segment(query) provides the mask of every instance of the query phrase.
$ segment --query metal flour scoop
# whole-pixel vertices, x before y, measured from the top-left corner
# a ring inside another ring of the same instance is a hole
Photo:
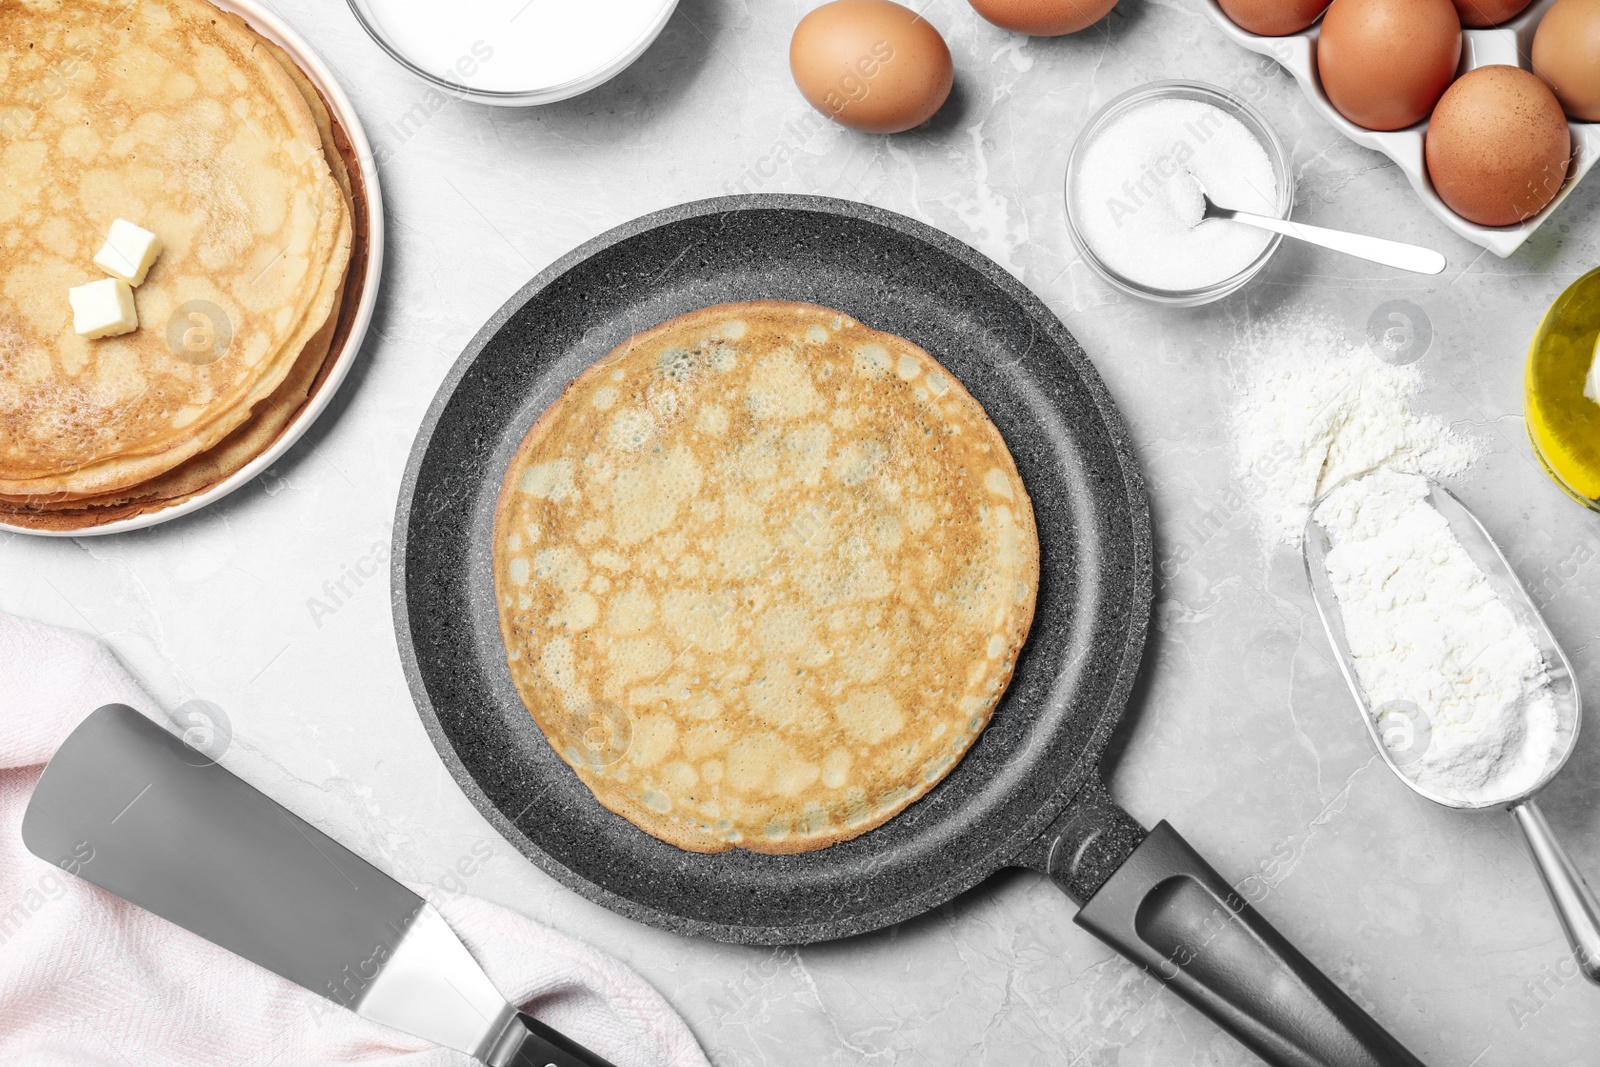
[[[1337,659],[1378,752],[1398,777],[1417,793],[1438,804],[1465,809],[1507,807],[1525,835],[1533,859],[1583,975],[1600,985],[1600,904],[1555,837],[1533,797],[1557,775],[1575,748],[1581,717],[1581,702],[1572,667],[1537,609],[1491,536],[1459,499],[1430,479],[1427,501],[1444,517],[1452,533],[1486,577],[1493,591],[1529,633],[1543,655],[1563,733],[1562,750],[1531,787],[1517,794],[1491,797],[1446,795],[1419,783],[1405,769],[1426,747],[1427,718],[1416,707],[1393,701],[1374,711],[1356,673],[1338,602],[1325,565],[1332,543],[1329,535],[1315,517],[1328,492],[1316,500],[1301,544],[1314,601]]]

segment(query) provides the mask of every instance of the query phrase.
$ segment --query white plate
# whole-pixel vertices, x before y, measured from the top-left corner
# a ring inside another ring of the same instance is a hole
[[[1424,143],[1427,120],[1398,131],[1374,131],[1355,125],[1338,112],[1326,95],[1317,76],[1315,54],[1321,19],[1303,33],[1282,37],[1265,37],[1248,33],[1230,20],[1215,0],[1203,0],[1212,17],[1229,37],[1248,49],[1276,60],[1295,77],[1307,97],[1329,122],[1352,141],[1385,154],[1403,170],[1417,194],[1454,232],[1502,257],[1510,256],[1557,208],[1600,156],[1600,124],[1569,122],[1573,137],[1573,158],[1567,180],[1549,205],[1535,216],[1511,227],[1487,227],[1474,224],[1454,213],[1435,192],[1425,170]],[[1530,68],[1529,55],[1538,22],[1555,0],[1538,0],[1517,17],[1500,26],[1488,29],[1464,29],[1461,73],[1482,66],[1500,64]]]
[[[126,532],[154,526],[198,511],[246,484],[284,455],[328,406],[357,357],[372,317],[378,293],[384,250],[383,216],[377,169],[368,140],[355,109],[329,69],[304,40],[280,18],[255,0],[213,0],[215,7],[242,15],[256,32],[282,46],[323,95],[330,110],[344,130],[355,153],[363,184],[367,218],[367,260],[360,299],[350,332],[319,389],[268,448],[235,473],[202,492],[178,504],[114,522],[72,530],[41,530],[0,522],[0,529],[44,537],[87,537]]]

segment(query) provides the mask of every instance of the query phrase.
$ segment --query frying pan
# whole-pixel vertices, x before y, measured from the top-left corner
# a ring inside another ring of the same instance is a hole
[[[1112,802],[1097,768],[1109,736],[1123,714],[1143,651],[1152,591],[1152,545],[1146,494],[1125,426],[1080,346],[1041,302],[1002,268],[952,237],[897,214],[844,200],[753,194],[684,204],[629,222],[576,249],[539,274],[499,310],[468,345],[426,414],[404,476],[396,518],[391,586],[399,646],[417,709],[442,758],[466,794],[504,837],[562,884],[618,913],[677,932],[751,944],[807,943],[876,929],[936,907],[1006,866],[1029,866],[1050,876],[1080,907],[1076,921],[1154,974],[1269,1062],[1283,1067],[1413,1065],[1420,1063],[1285,940],[1164,822],[1149,832]],[[962,380],[1002,431],[1032,497],[1042,546],[1036,617],[1008,690],[979,741],[934,790],[888,823],[848,842],[801,855],[691,854],[659,841],[603,808],[545,740],[512,685],[500,636],[489,555],[497,490],[514,450],[530,425],[578,372],[632,334],[708,304],[762,297],[828,305],[924,347]]]

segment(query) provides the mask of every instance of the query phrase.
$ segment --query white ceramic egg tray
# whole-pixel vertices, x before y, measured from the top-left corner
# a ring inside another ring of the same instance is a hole
[[[1293,75],[1310,101],[1334,127],[1356,143],[1383,153],[1395,162],[1406,175],[1418,196],[1455,232],[1501,257],[1510,256],[1558,207],[1600,156],[1600,124],[1569,122],[1573,137],[1573,157],[1567,180],[1549,205],[1536,215],[1515,226],[1489,227],[1474,224],[1454,213],[1434,191],[1425,167],[1424,142],[1427,120],[1397,131],[1373,131],[1352,123],[1336,110],[1321,86],[1316,67],[1316,44],[1321,28],[1320,20],[1299,34],[1282,37],[1259,36],[1246,32],[1229,19],[1215,0],[1204,0],[1205,5],[1224,33],[1245,48],[1275,60]],[[1461,73],[1482,66],[1502,64],[1529,68],[1532,42],[1539,21],[1555,0],[1538,0],[1516,18],[1493,29],[1464,29]]]

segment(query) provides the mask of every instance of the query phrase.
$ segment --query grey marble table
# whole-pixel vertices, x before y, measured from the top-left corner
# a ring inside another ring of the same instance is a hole
[[[950,41],[958,73],[954,99],[928,127],[893,138],[859,136],[822,123],[796,94],[786,67],[788,32],[810,3],[684,0],[659,40],[631,70],[583,98],[532,110],[494,110],[439,98],[388,60],[334,0],[276,0],[342,77],[379,152],[389,228],[388,264],[373,333],[333,409],[275,469],[216,508],[136,535],[73,540],[0,537],[0,609],[100,634],[169,707],[200,697],[224,709],[235,733],[225,764],[397,876],[499,901],[623,957],[682,1011],[716,1064],[1245,1064],[1253,1060],[1205,1019],[1169,996],[1140,996],[1136,971],[1070,922],[1071,905],[1033,874],[1002,875],[933,914],[879,934],[802,949],[752,949],[684,939],[615,917],[554,883],[493,833],[444,772],[412,710],[391,631],[385,561],[395,496],[412,435],[439,380],[483,320],[544,264],[610,226],[672,203],[735,191],[793,191],[855,198],[917,217],[974,245],[1028,283],[1081,339],[1132,426],[1151,485],[1160,553],[1187,560],[1164,569],[1142,687],[1111,764],[1114,794],[1144,821],[1168,817],[1231,879],[1261,878],[1264,913],[1432,1066],[1594,1063],[1600,1035],[1600,990],[1559,974],[1566,949],[1508,817],[1437,810],[1414,796],[1376,760],[1327,652],[1293,551],[1262,549],[1246,513],[1234,510],[1200,537],[1189,531],[1229,493],[1227,419],[1242,337],[1271,317],[1322,316],[1360,342],[1373,309],[1396,296],[1415,302],[1432,324],[1421,404],[1489,443],[1490,454],[1455,486],[1506,544],[1592,692],[1600,692],[1594,599],[1600,588],[1600,520],[1565,499],[1532,462],[1521,419],[1521,362],[1540,313],[1561,288],[1600,259],[1600,180],[1589,180],[1513,259],[1502,261],[1456,238],[1416,200],[1393,164],[1336,136],[1284,75],[1226,42],[1195,0],[1125,0],[1103,25],[1069,39],[1029,40],[991,28],[961,0],[930,0],[925,13]],[[1108,290],[1075,258],[1064,224],[1060,185],[1072,139],[1098,104],[1143,81],[1177,76],[1236,86],[1255,98],[1293,152],[1301,220],[1432,244],[1453,264],[1440,278],[1403,276],[1310,248],[1285,247],[1257,283],[1228,301],[1200,310],[1158,310]],[[1600,731],[1591,729],[1547,800],[1548,815],[1592,880],[1600,877]]]

